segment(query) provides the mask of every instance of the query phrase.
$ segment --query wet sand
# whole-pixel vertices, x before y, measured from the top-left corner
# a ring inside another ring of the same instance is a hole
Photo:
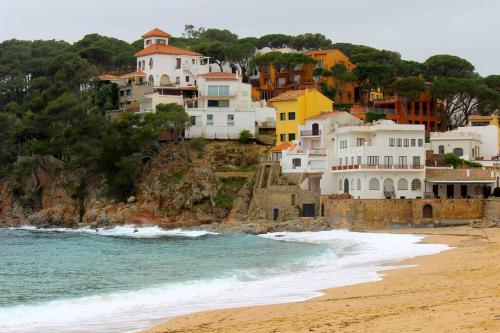
[[[165,323],[144,331],[141,333],[218,332],[263,332],[267,333],[290,332],[492,332],[500,332],[500,229],[473,229],[469,227],[455,227],[451,228],[390,230],[391,233],[406,233],[429,234],[423,242],[447,244],[456,248],[438,254],[402,261],[397,265],[417,265],[383,272],[384,280],[325,290],[324,296],[301,302],[208,311],[173,318]]]

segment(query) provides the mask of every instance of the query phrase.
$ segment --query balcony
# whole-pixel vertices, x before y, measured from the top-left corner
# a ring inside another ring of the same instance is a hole
[[[356,164],[352,165],[344,165],[332,166],[332,171],[356,170],[362,169],[365,170],[419,170],[424,169],[424,165],[400,165],[396,164],[392,165],[376,164],[378,165],[360,164]]]
[[[226,93],[216,92],[210,92],[202,90],[198,93],[199,98],[200,97],[220,98],[235,97],[237,96],[237,91],[235,90],[230,90]]]
[[[300,130],[300,135],[303,136],[320,136],[322,135],[322,131],[320,130],[302,130],[301,132]]]

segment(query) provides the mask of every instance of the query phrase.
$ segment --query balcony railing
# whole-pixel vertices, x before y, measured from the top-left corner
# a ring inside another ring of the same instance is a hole
[[[300,135],[303,136],[319,136],[323,133],[322,132],[321,130],[302,130],[301,132],[300,130]]]
[[[217,93],[213,92],[203,91],[199,91],[199,96],[202,97],[233,97],[237,96],[237,94],[236,90],[230,90],[230,91],[226,93],[216,92]]]
[[[385,170],[389,169],[394,170],[394,169],[401,170],[415,170],[422,169],[425,167],[422,165],[400,165],[396,164],[392,165],[376,164],[378,165],[360,164],[356,164],[352,165],[344,165],[332,166],[332,171],[350,170],[365,169],[378,169]]]

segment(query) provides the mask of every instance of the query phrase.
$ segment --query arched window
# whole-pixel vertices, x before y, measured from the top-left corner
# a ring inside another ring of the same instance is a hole
[[[145,68],[145,60],[142,60],[142,70],[145,70],[146,66]]]
[[[458,157],[464,156],[463,155],[463,149],[461,148],[454,148],[453,150],[453,154]]]
[[[341,191],[342,191],[343,187],[343,180],[341,179],[339,179],[338,190]]]
[[[420,180],[418,179],[413,179],[411,185],[412,192],[413,191],[417,191],[421,190],[422,185]]]
[[[154,78],[151,74],[148,79],[149,83],[152,83],[150,84],[154,83]]]
[[[443,145],[439,145],[438,149],[438,153],[442,155],[444,154],[444,149],[445,149]]]
[[[394,191],[394,183],[392,179],[390,178],[386,178],[383,183],[383,187],[384,191]]]
[[[354,179],[352,179],[350,180],[351,184],[351,190],[355,190],[355,186]]]
[[[408,190],[408,182],[405,178],[401,178],[400,180],[399,178],[398,185],[398,190]]]
[[[349,193],[349,180],[346,178],[344,181],[344,193]]]
[[[357,179],[357,190],[361,190],[361,180],[359,179]]]
[[[315,123],[313,124],[312,125],[312,135],[319,135],[319,124]]]
[[[139,60],[137,63],[137,70],[140,71],[141,71],[141,63]]]
[[[376,178],[371,178],[369,182],[369,190],[379,190],[380,188],[380,183],[378,179]]]
[[[150,58],[149,65],[150,69],[153,69],[153,60],[154,59]]]

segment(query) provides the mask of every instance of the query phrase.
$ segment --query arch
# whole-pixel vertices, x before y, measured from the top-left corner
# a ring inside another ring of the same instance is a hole
[[[453,150],[453,154],[458,157],[464,156],[463,155],[463,149],[461,148],[454,148]]]
[[[420,180],[421,179],[413,179],[411,185],[412,192],[413,191],[417,191],[421,190],[422,186],[422,184]]]
[[[146,66],[145,68],[145,60],[142,60],[142,70],[145,70]]]
[[[380,183],[378,179],[376,178],[371,178],[369,182],[369,190],[379,190],[380,188]]]
[[[405,178],[401,178],[400,180],[399,178],[398,185],[398,190],[408,190],[408,182]]]
[[[153,58],[150,58],[149,63],[149,68],[152,69],[153,69]]]
[[[428,204],[427,204],[423,206],[423,210],[422,212],[423,214],[423,218],[433,218],[433,209],[432,205]]]
[[[383,187],[384,191],[394,191],[394,180],[393,182],[392,178],[386,178],[383,183]]]
[[[361,181],[358,177],[357,182],[357,190],[361,190]]]
[[[343,189],[343,180],[341,179],[339,179],[338,189],[340,193]]]
[[[160,79],[160,85],[162,86],[166,86],[171,84],[171,82],[170,78],[167,74],[163,74]]]
[[[445,150],[445,149],[444,145],[439,145],[438,150],[438,154],[443,155]]]
[[[312,126],[312,135],[319,135],[319,124],[317,123],[313,123]]]
[[[344,193],[349,193],[349,181],[346,177],[346,179],[344,179]]]
[[[140,71],[141,71],[141,61],[138,61],[137,64],[137,70]]]
[[[150,83],[154,83],[154,78],[151,74],[148,79],[149,84]]]
[[[351,190],[355,190],[355,183],[353,178],[352,177],[350,181],[351,189]]]

